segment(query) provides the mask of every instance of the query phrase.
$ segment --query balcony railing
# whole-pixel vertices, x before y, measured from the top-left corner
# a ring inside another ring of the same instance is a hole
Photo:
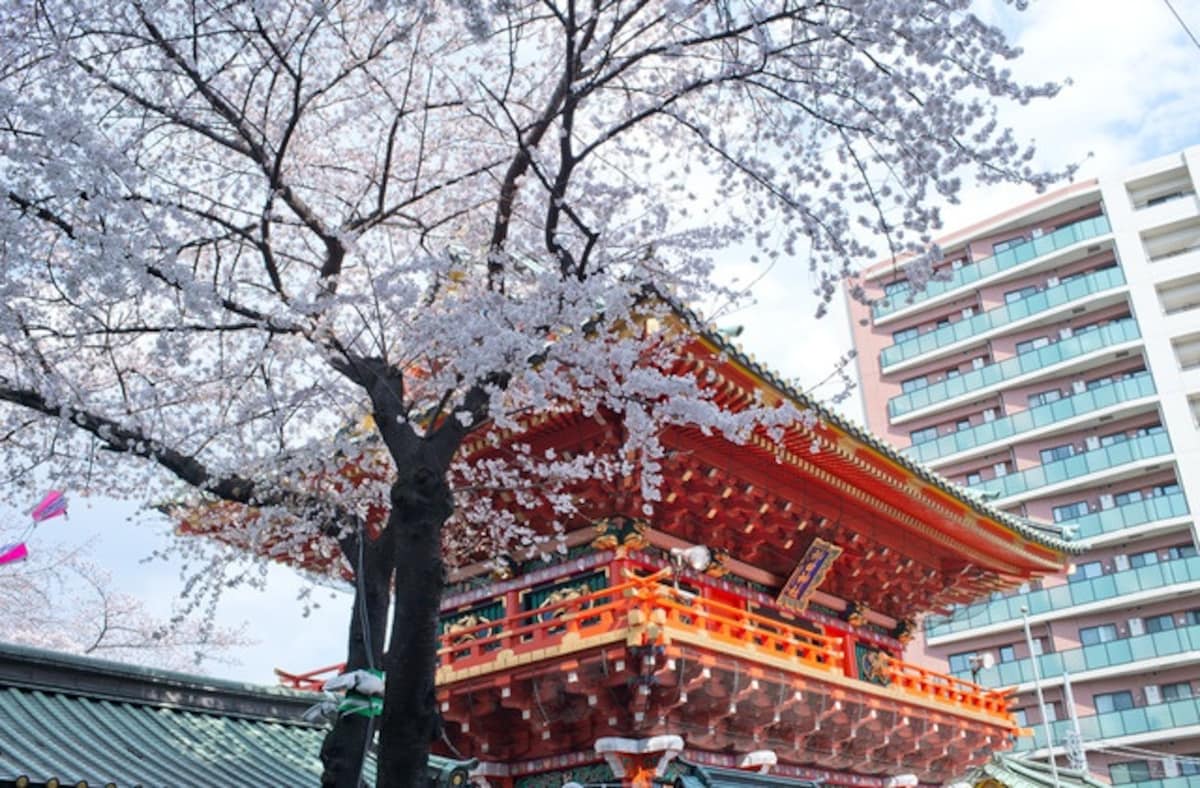
[[[1196,788],[1198,776],[1193,774],[1188,776],[1166,777],[1158,779],[1120,783],[1114,783],[1122,788]]]
[[[967,285],[1072,245],[1110,232],[1110,227],[1106,217],[1098,216],[1063,227],[1039,238],[1011,247],[993,256],[950,272],[946,279],[930,281],[923,290],[914,293],[902,288],[872,306],[873,317],[877,320],[898,311],[931,298]]]
[[[1100,643],[1040,656],[1037,661],[1041,679],[1051,679],[1069,671],[1075,677],[1082,672],[1129,664],[1152,658],[1188,653],[1200,654],[1200,625],[1196,625]],[[1006,687],[1033,682],[1032,659],[1025,658],[998,664],[982,670],[975,677],[970,670],[959,671],[954,674],[962,678],[970,678],[985,686]]]
[[[1066,611],[1075,606],[1114,599],[1120,596],[1182,583],[1200,581],[1200,556],[1166,561],[1151,565],[1072,582],[1054,587],[957,608],[949,617],[932,616],[926,620],[927,637],[936,638],[1000,623],[1020,621],[1022,607],[1026,607],[1033,616],[1053,611]]]
[[[718,648],[753,662],[759,657],[769,659],[772,665],[790,664],[795,672],[819,679],[823,676],[852,676],[842,638],[818,634],[714,600],[682,594],[661,582],[662,572],[500,619],[457,628],[442,634],[437,679],[439,686],[494,670],[498,670],[605,643],[644,645],[687,643],[699,648]],[[910,702],[946,706],[993,718],[998,725],[1012,726],[1005,694],[947,675],[935,673],[886,656],[881,669],[889,684]]]
[[[1124,710],[1079,717],[1081,737],[1085,743],[1104,739],[1162,731],[1200,724],[1200,698],[1190,698]],[[1019,738],[1013,750],[1018,751],[1044,748],[1046,744],[1043,727],[1039,725],[1034,728],[1036,736]],[[1052,732],[1056,745],[1062,745],[1071,720],[1061,720],[1052,724]]]
[[[1073,520],[1061,522],[1062,526],[1073,526],[1077,529],[1074,539],[1087,539],[1108,533],[1112,533],[1147,523],[1181,517],[1190,513],[1185,497],[1181,492],[1148,498],[1109,509],[1093,512]]]
[[[1125,440],[1069,457],[1029,468],[1023,471],[983,481],[968,488],[974,491],[984,492],[999,498],[1005,498],[1050,485],[1083,477],[1136,461],[1170,453],[1172,449],[1169,437],[1165,431]]]
[[[1023,375],[1041,370],[1107,347],[1138,339],[1140,335],[1135,319],[1127,318],[1110,323],[1098,329],[1079,333],[1055,343],[1017,355],[1003,361],[966,372],[957,377],[949,378],[893,398],[887,403],[890,418],[897,418],[915,410],[969,393],[974,392]]]
[[[981,335],[1023,319],[1072,302],[1093,294],[1113,289],[1126,283],[1121,268],[1114,266],[1053,286],[1006,304],[884,348],[880,353],[881,367],[886,371],[887,367],[949,345]]]
[[[1149,372],[1142,372],[1130,378],[1108,382],[1072,396],[1031,408],[991,422],[987,422],[908,447],[903,452],[906,456],[921,462],[926,462],[997,441],[1008,439],[1030,431],[1103,409],[1119,403],[1153,395],[1156,389]]]

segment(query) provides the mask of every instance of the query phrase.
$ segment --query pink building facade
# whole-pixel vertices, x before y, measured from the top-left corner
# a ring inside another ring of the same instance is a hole
[[[1195,520],[1200,494],[1200,146],[1107,178],[1075,184],[940,239],[944,258],[923,290],[908,283],[904,261],[886,261],[867,270],[859,281],[872,303],[848,302],[867,426],[943,476],[1006,510],[1088,545],[1070,574],[927,619],[910,657],[994,687],[1016,686],[1019,714],[1036,733],[1016,746],[1067,763],[1069,751],[1082,749],[1095,776],[1116,784],[1168,788],[1200,785],[1200,573]],[[1083,746],[1073,747],[1063,674],[1069,678]],[[1044,716],[1035,699],[1035,659],[1046,702]],[[1034,654],[1026,640],[1022,609],[1027,610]],[[1052,722],[1048,749],[1042,718]]]

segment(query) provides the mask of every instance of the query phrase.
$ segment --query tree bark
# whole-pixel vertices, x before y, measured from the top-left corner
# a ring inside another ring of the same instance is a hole
[[[435,696],[435,678],[438,642],[438,614],[444,582],[444,569],[441,552],[441,529],[454,508],[443,462],[419,452],[413,463],[402,468],[392,489],[388,530],[392,532],[395,575],[392,634],[385,660],[387,679],[378,761],[377,788],[416,788],[427,785],[427,761],[430,745],[441,731]]]
[[[392,548],[390,534],[386,531],[373,542],[360,533],[340,541],[342,551],[357,573],[353,612],[348,639],[346,670],[382,666],[391,575]],[[323,765],[322,788],[359,788],[362,782],[362,768],[372,728],[369,718],[358,714],[339,715],[333,727],[325,738],[321,750],[321,758]],[[364,540],[361,544],[361,567],[359,557],[360,539]]]

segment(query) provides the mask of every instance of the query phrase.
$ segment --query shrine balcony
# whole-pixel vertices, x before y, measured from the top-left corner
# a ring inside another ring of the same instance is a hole
[[[471,626],[452,627],[442,635],[437,682],[440,689],[485,676],[510,672],[540,663],[563,662],[570,666],[572,656],[609,647],[658,648],[669,658],[680,651],[714,654],[713,664],[723,658],[780,671],[867,696],[877,696],[932,710],[982,719],[1004,731],[1016,731],[1003,691],[992,691],[956,677],[929,671],[878,651],[872,653],[873,664],[866,667],[842,637],[831,637],[675,588],[659,573]],[[568,666],[568,684],[573,680]]]

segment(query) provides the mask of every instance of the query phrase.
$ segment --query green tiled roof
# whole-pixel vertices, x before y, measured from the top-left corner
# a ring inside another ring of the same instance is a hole
[[[55,779],[66,785],[158,788],[162,786],[318,786],[321,773],[319,752],[326,729],[303,722],[301,715],[319,696],[276,688],[269,688],[147,669],[0,643],[0,785],[25,777],[35,786]],[[471,763],[430,757],[431,786],[464,785]],[[369,760],[364,770],[369,785],[374,781],[374,762]]]
[[[996,754],[986,763],[976,769],[967,778],[967,782],[974,784],[990,778],[1010,788],[1050,788],[1057,785],[1066,788],[1101,788],[1105,785],[1091,777],[1087,773],[1059,766],[1057,772],[1057,783],[1048,763],[1023,759],[1006,754]]]

